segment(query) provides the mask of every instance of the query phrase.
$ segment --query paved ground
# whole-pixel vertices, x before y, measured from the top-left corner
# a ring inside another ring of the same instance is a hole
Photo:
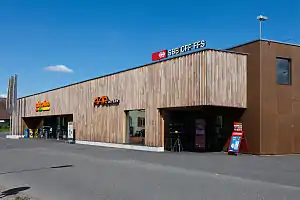
[[[300,200],[300,156],[292,156],[260,157],[246,155],[237,157],[219,153],[212,154],[182,153],[178,154],[172,153],[155,153],[105,148],[59,143],[51,141],[21,140],[4,139],[0,135],[0,185],[8,189],[26,187],[24,193],[42,200],[145,200],[255,200],[259,199],[266,200]]]

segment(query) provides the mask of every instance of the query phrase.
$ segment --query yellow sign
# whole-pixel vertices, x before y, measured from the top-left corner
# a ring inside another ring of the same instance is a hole
[[[45,100],[46,101],[42,102],[38,101],[36,104],[36,112],[49,111],[50,109],[50,102]]]

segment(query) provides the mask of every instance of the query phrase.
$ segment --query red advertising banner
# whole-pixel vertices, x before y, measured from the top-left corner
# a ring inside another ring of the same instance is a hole
[[[242,132],[243,130],[243,126],[241,122],[234,122],[234,131],[237,132]]]
[[[160,60],[166,58],[167,58],[167,50],[161,50],[161,51],[153,53],[152,56],[152,61]]]
[[[241,122],[234,122],[234,129],[231,136],[230,140],[226,143],[228,143],[228,154],[238,155],[240,152],[244,152],[244,153],[248,151],[248,144],[243,130],[243,126]]]

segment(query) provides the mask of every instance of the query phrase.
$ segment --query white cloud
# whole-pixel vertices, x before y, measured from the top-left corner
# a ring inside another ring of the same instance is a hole
[[[0,94],[0,98],[6,98],[7,96],[7,94]]]
[[[45,70],[50,71],[62,72],[69,73],[73,73],[73,70],[64,65],[57,65],[53,66],[48,66],[44,68]]]

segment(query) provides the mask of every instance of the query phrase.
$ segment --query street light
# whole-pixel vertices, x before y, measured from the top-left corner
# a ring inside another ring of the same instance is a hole
[[[268,17],[262,15],[258,15],[260,16],[257,16],[257,20],[259,20],[260,28],[260,41],[262,38],[262,22],[268,20]]]
[[[260,125],[259,129],[260,135],[259,133],[260,139],[260,150],[261,152],[262,136],[261,138],[262,128],[262,122],[261,118],[262,114],[262,53],[262,22],[268,20],[268,18],[266,16],[260,15],[258,17],[257,15],[257,20],[259,20],[260,28],[260,33],[259,40],[260,38],[259,45],[259,57],[260,55],[259,62],[260,62],[259,65],[260,65],[259,68],[260,73],[259,77],[260,83],[259,81],[260,89],[260,95],[259,97],[260,105],[259,109],[260,113]]]

